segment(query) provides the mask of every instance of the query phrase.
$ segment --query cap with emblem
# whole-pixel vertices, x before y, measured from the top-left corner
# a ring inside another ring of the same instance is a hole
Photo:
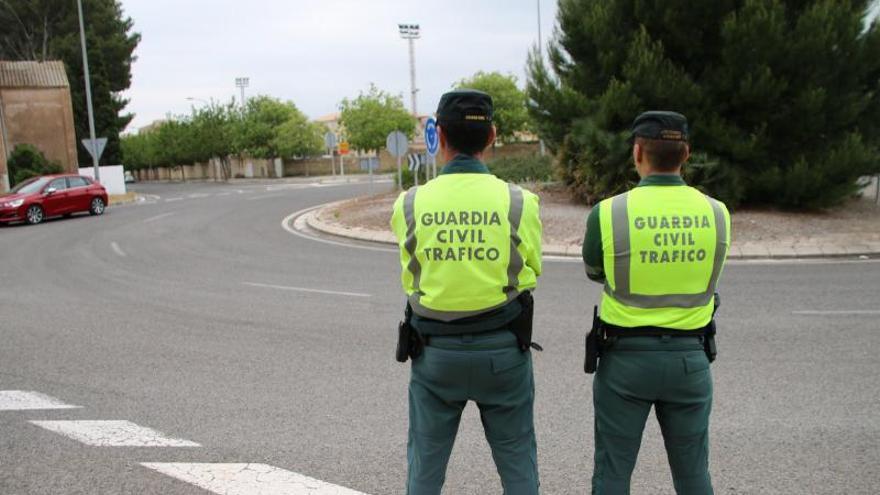
[[[493,119],[493,102],[490,95],[481,91],[470,89],[459,89],[442,94],[437,111],[437,120],[441,125],[445,122],[480,122],[491,123]]]
[[[649,111],[641,114],[634,120],[631,130],[633,138],[638,137],[657,140],[682,141],[688,141],[689,132],[687,118],[683,115],[675,112],[667,111]]]

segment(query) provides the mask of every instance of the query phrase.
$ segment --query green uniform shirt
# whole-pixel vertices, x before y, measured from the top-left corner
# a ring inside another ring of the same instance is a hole
[[[591,211],[588,217],[586,231],[582,249],[582,257],[588,268],[587,273],[588,277],[595,282],[604,283],[605,279],[603,259],[604,255],[602,245],[602,240],[599,209],[598,202]],[[637,187],[654,186],[679,186],[686,185],[685,181],[677,174],[656,174],[643,178]]]
[[[502,328],[520,314],[522,305],[515,299],[506,305],[481,314],[449,322],[439,321],[413,314],[411,325],[421,333],[429,335],[449,335],[471,333],[477,333]],[[467,155],[459,154],[449,162],[441,169],[440,174],[472,173],[489,174],[490,172],[487,166],[476,158]]]

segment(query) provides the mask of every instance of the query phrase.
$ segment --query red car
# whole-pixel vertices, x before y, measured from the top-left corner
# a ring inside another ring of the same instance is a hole
[[[104,187],[90,178],[71,174],[43,176],[29,179],[17,185],[8,193],[0,196],[0,223],[8,223],[18,221],[24,221],[30,224],[38,224],[46,218],[61,215],[70,215],[77,212],[88,212],[93,215],[101,215],[105,210],[109,198]]]

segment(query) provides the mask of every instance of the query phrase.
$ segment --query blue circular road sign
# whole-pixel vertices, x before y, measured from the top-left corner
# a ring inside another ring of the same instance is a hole
[[[429,154],[433,156],[437,154],[439,147],[439,139],[435,118],[430,118],[426,121],[424,135],[427,151]]]

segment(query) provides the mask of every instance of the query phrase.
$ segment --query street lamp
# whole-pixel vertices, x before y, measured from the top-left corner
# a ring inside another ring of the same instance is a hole
[[[242,108],[244,108],[246,103],[245,98],[245,88],[249,86],[249,77],[235,77],[235,83],[236,87],[240,88],[241,96]]]
[[[398,24],[400,36],[404,39],[408,40],[409,48],[410,69],[411,87],[412,111],[413,115],[418,119],[417,106],[417,95],[416,80],[415,63],[414,40],[420,38],[420,28],[418,24]]]

